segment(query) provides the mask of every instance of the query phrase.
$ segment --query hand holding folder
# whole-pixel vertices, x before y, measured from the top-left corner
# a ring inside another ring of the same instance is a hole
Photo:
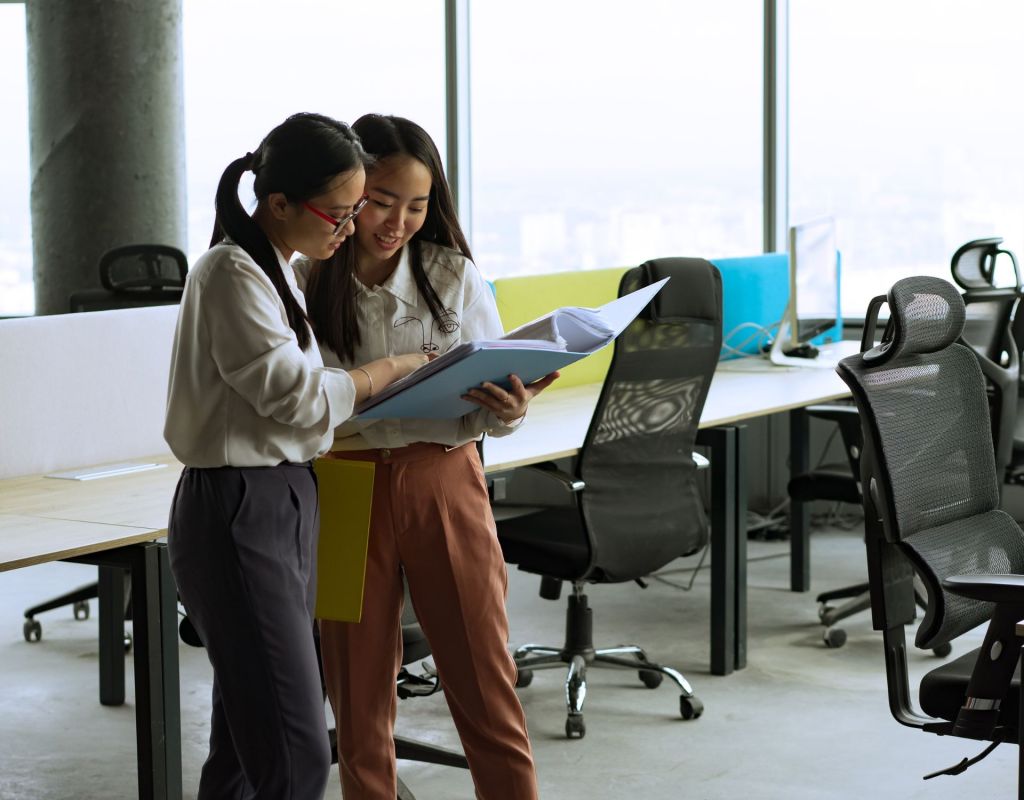
[[[667,278],[593,309],[570,307],[560,308],[510,332],[500,339],[465,342],[433,360],[406,377],[392,384],[357,407],[355,416],[367,418],[457,418],[479,407],[461,398],[466,391],[488,381],[509,388],[508,376],[515,373],[527,385],[610,344],[649,303],[666,282]]]

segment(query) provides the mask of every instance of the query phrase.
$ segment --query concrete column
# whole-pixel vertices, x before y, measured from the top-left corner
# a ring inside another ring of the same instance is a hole
[[[72,292],[100,286],[97,268],[99,256],[112,247],[134,243],[162,243],[185,249],[187,240],[185,184],[182,39],[182,0],[30,0],[26,6],[28,53],[31,200],[36,314],[67,313]]]

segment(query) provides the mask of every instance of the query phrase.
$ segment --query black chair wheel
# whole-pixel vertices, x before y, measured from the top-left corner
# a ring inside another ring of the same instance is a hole
[[[90,605],[88,601],[75,601],[72,607],[74,619],[82,621],[90,618]]]
[[[948,642],[933,648],[933,652],[936,657],[945,658],[951,654],[952,650],[952,645]]]
[[[40,641],[42,629],[40,621],[33,619],[28,619],[24,622],[23,629],[23,634],[26,642],[32,643]]]
[[[695,696],[685,697],[680,697],[680,711],[681,717],[685,720],[691,720],[699,718],[705,709],[701,700]]]
[[[647,688],[654,689],[661,685],[664,676],[660,672],[652,670],[640,670],[638,673],[639,678]]]
[[[842,647],[845,643],[847,639],[847,634],[843,629],[835,628],[829,628],[823,632],[823,640],[827,647],[834,649]]]
[[[127,653],[131,651],[133,644],[133,637],[131,633],[125,630],[123,642],[124,650]]]
[[[586,731],[584,720],[582,714],[572,714],[567,717],[565,727],[566,737],[570,739],[576,738],[580,739],[584,738]]]
[[[528,686],[532,683],[534,676],[533,670],[529,669],[517,669],[515,684],[516,688],[524,688]]]
[[[204,645],[197,631],[188,616],[184,616],[179,623],[179,635],[182,641],[190,646],[202,648]]]

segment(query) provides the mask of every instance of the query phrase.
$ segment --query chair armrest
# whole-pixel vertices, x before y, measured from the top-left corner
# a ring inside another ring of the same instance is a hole
[[[841,423],[845,420],[858,418],[858,411],[856,407],[852,405],[832,404],[814,404],[816,405],[807,406],[805,410],[811,416]]]
[[[952,593],[981,601],[1008,604],[1024,604],[1024,575],[1006,574],[991,574],[989,575],[966,575],[950,576],[942,581],[943,587]]]
[[[585,483],[578,478],[554,466],[553,462],[543,462],[545,463],[534,465],[530,465],[523,468],[552,479],[561,484],[569,493],[576,493],[582,491],[585,487]]]

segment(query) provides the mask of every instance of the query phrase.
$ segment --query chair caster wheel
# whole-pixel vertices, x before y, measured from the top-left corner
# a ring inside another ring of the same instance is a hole
[[[566,737],[570,739],[575,738],[581,739],[584,738],[586,731],[584,720],[582,714],[574,714],[568,716],[566,720],[565,727]]]
[[[946,643],[936,647],[932,651],[936,657],[945,658],[951,654],[952,650],[951,643]]]
[[[533,670],[527,669],[517,669],[515,684],[515,688],[524,688],[528,686],[532,683],[534,675]]]
[[[652,670],[640,670],[638,673],[639,678],[647,688],[654,689],[661,685],[663,681],[663,675],[659,672]]]
[[[695,696],[689,697],[680,697],[680,711],[681,717],[685,720],[691,720],[699,718],[705,709],[701,700]]]
[[[24,622],[23,629],[23,634],[26,642],[32,643],[40,641],[41,637],[41,624],[38,620],[32,619],[28,619]]]
[[[833,628],[829,628],[824,631],[823,636],[823,640],[826,646],[833,649],[839,648],[843,646],[847,639],[847,634],[843,629]]]
[[[88,601],[75,601],[72,607],[74,619],[81,621],[89,619],[90,615],[90,605]]]

